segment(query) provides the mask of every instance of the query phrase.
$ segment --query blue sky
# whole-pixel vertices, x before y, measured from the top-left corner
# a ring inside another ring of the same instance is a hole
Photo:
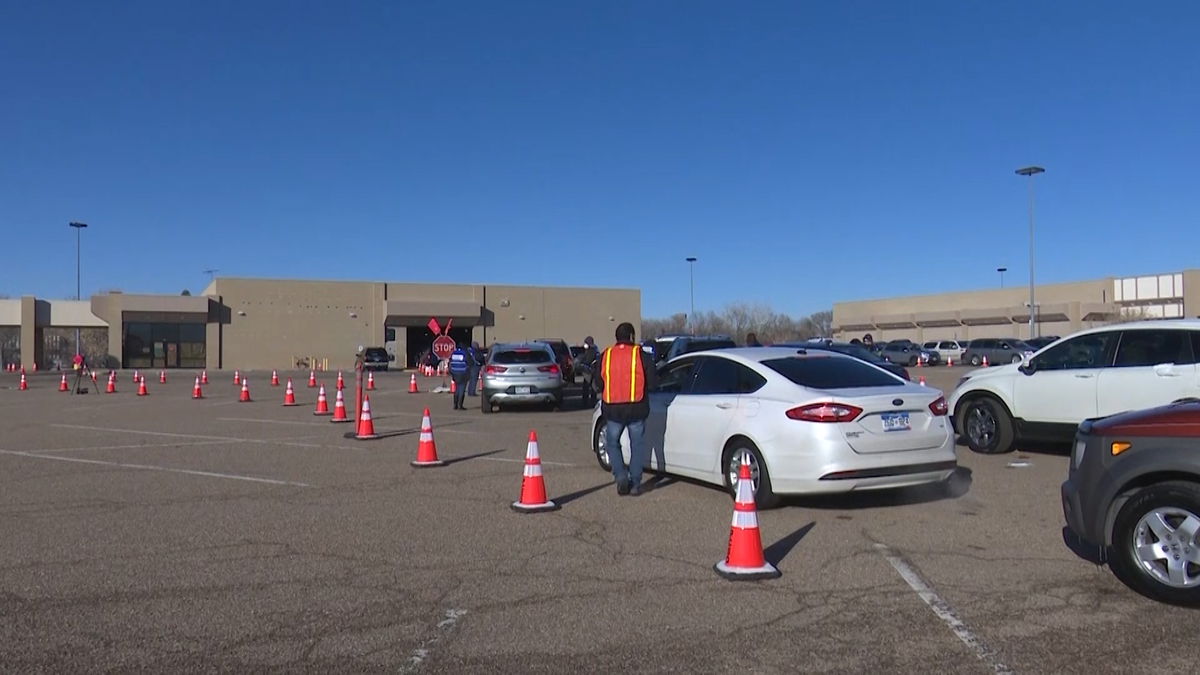
[[[1038,180],[1037,278],[1046,282],[1171,271],[1200,266],[1200,196],[1196,166],[1200,151],[1200,49],[1194,35],[1200,16],[1196,3],[770,2],[255,2],[3,3],[0,7],[0,294],[72,297],[75,236],[67,221],[84,220],[83,292],[199,292],[208,269],[235,276],[640,287],[646,317],[688,309],[688,256],[694,256],[697,310],[752,300],[798,316],[828,308],[836,301],[995,287],[1001,265],[1010,285],[1028,278],[1026,183],[1012,171],[1033,162],[1048,169]],[[453,242],[457,255],[437,253],[439,242]]]

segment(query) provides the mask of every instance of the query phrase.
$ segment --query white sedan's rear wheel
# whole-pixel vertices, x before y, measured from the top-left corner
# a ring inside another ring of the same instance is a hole
[[[730,494],[736,496],[736,490],[740,468],[743,458],[749,461],[756,504],[758,508],[767,509],[779,505],[779,497],[772,491],[769,471],[758,448],[747,439],[739,437],[730,441],[724,454],[725,484]]]

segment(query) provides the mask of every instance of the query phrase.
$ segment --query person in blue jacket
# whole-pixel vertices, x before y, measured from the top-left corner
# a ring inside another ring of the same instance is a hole
[[[459,343],[449,359],[449,369],[450,375],[455,385],[455,391],[453,397],[453,409],[458,410],[465,410],[464,402],[470,377],[472,357],[469,348]]]

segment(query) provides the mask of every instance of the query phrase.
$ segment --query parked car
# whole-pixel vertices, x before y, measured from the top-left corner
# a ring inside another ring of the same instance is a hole
[[[780,347],[814,349],[837,352],[854,357],[888,371],[906,380],[912,380],[906,368],[884,359],[861,344],[845,343],[822,338],[801,342],[781,343],[773,346]]]
[[[830,493],[892,488],[946,481],[957,467],[950,425],[946,417],[946,402],[938,390],[911,383],[856,358],[830,351],[775,347],[714,349],[674,358],[661,371],[658,386],[649,392],[650,414],[645,425],[649,469],[685,476],[736,490],[737,469],[744,457],[750,462],[757,504],[765,508],[778,504],[779,495]],[[592,446],[601,469],[611,470],[604,443],[602,410],[597,406],[592,419]],[[622,441],[623,456],[628,462],[628,442]]]
[[[928,341],[923,344],[922,348],[928,351],[936,351],[943,362],[949,363],[951,359],[957,363],[962,361],[963,354],[967,347],[967,341],[951,340]]]
[[[897,341],[888,343],[880,354],[882,358],[894,363],[906,365],[910,367],[916,366],[919,362],[925,365],[938,365],[941,356],[935,351],[925,350],[920,346],[910,342]]]
[[[537,338],[535,341],[544,343],[550,346],[553,350],[558,364],[561,370],[564,380],[570,383],[574,383],[573,359],[571,355],[570,348],[566,341],[560,338]]]
[[[1025,341],[1026,344],[1036,351],[1041,349],[1062,338],[1058,336],[1039,336]]]
[[[667,361],[681,355],[693,352],[705,350],[731,348],[737,346],[734,340],[728,336],[722,335],[714,335],[698,336],[689,335],[685,336],[678,336],[670,340],[669,346],[660,361]]]
[[[387,352],[385,348],[379,347],[372,347],[365,349],[363,357],[363,370],[377,370],[388,371],[390,362],[395,358]]]
[[[1036,353],[1025,363],[1014,363],[992,369],[972,371],[962,378],[949,398],[955,427],[972,450],[982,453],[1004,453],[1024,440],[1069,441],[1083,420],[1162,405],[1178,399],[1200,395],[1197,359],[1200,354],[1200,319],[1133,322],[1090,329],[1071,335]]]
[[[1069,466],[1069,474],[1061,489],[1062,503],[1071,547],[1093,562],[1107,562],[1112,572],[1134,591],[1166,603],[1200,606],[1200,400],[1186,399],[1164,406],[1083,422],[1078,429]]]
[[[492,345],[482,372],[481,408],[483,413],[492,413],[493,409],[512,404],[547,404],[561,410],[563,399],[563,385],[562,372],[551,346],[539,341],[524,343],[503,343]]]
[[[1027,357],[1032,356],[1036,350],[1020,340],[1013,338],[982,338],[972,340],[962,356],[963,361],[973,366],[982,366],[985,356],[989,366],[1013,363],[1019,363]]]

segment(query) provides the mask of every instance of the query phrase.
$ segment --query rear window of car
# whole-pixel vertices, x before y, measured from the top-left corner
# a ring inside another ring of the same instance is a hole
[[[498,351],[492,358],[492,363],[503,364],[525,364],[548,363],[553,361],[548,351],[541,349],[518,349],[516,350],[508,350]]]
[[[364,356],[368,358],[380,358],[387,359],[387,353],[385,349],[379,348],[372,348],[365,351]]]
[[[763,361],[763,365],[777,372],[796,384],[815,389],[830,389],[895,386],[903,383],[897,378],[857,359],[830,357],[811,356],[774,359]]]

